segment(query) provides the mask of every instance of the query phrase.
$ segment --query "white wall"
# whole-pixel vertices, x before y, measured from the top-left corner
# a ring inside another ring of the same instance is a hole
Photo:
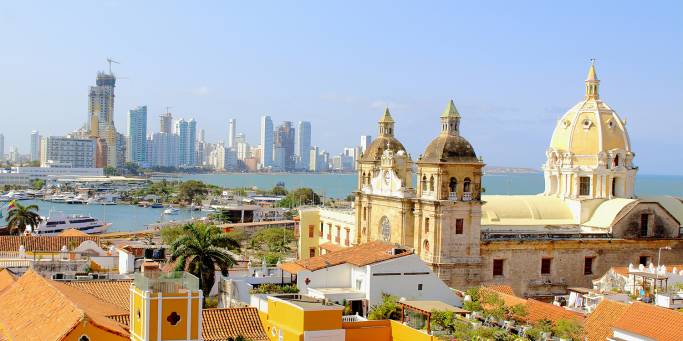
[[[315,271],[300,271],[297,275],[297,286],[302,294],[307,294],[307,290],[309,286],[313,288],[341,288],[350,287],[351,269],[351,265],[347,264],[342,264]],[[308,286],[305,282],[306,278],[311,279]]]
[[[374,264],[368,266],[369,287],[367,291],[367,298],[371,307],[381,302],[383,293],[405,298],[408,300],[437,300],[455,306],[462,306],[462,302],[446,284],[435,275],[417,255],[412,254],[407,256],[397,258]],[[379,273],[400,273],[400,275],[375,276]],[[406,273],[415,273],[426,272],[429,274],[419,275],[406,275]],[[418,284],[422,284],[422,290],[418,290]]]
[[[123,250],[118,250],[119,258],[118,256],[119,262],[119,273],[122,274],[129,274],[134,272],[134,267],[135,257],[131,254]]]

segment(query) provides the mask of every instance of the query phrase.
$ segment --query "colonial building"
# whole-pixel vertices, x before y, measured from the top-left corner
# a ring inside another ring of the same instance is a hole
[[[672,250],[661,252],[661,262],[673,263],[683,258],[681,231],[683,220],[683,201],[672,196],[635,197],[634,182],[637,170],[624,119],[599,98],[599,82],[594,65],[591,65],[585,84],[585,98],[559,119],[546,153],[547,161],[544,165],[545,191],[538,195],[481,195],[482,163],[471,144],[461,135],[461,116],[451,100],[438,119],[440,131],[415,163],[395,135],[395,122],[387,108],[380,120],[378,136],[367,148],[358,162],[358,186],[355,202],[355,226],[350,226],[353,245],[382,240],[413,249],[450,286],[462,288],[489,283],[507,284],[526,297],[541,297],[564,292],[568,286],[590,286],[592,280],[613,266],[653,262],[660,248],[670,246]],[[308,254],[315,255],[309,250],[324,243],[327,250],[334,241],[320,238],[331,233],[321,224],[319,233],[305,235]],[[310,212],[300,220],[302,228],[311,225],[306,217],[315,216]],[[348,246],[337,242],[340,247]]]

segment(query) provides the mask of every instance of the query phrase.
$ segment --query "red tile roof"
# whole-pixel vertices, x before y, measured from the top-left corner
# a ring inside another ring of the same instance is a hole
[[[608,337],[612,337],[613,325],[622,316],[629,306],[627,304],[604,299],[599,303],[594,311],[587,318],[584,325],[584,330],[588,341],[602,341],[607,340]]]
[[[329,242],[326,242],[319,245],[320,248],[329,251],[327,252],[331,252],[338,251],[344,249],[344,247],[340,245]]]
[[[580,322],[584,320],[585,318],[582,314],[568,310],[558,306],[533,299],[524,299],[504,292],[509,290],[504,286],[492,286],[490,287],[483,287],[479,289],[485,292],[496,293],[503,301],[506,306],[523,305],[526,307],[527,315],[524,319],[533,324],[545,319],[555,322],[564,319],[574,319]],[[497,289],[502,289],[502,291],[498,291]]]
[[[623,314],[614,325],[614,329],[619,329],[646,337],[661,341],[668,340],[674,341],[683,340],[683,313],[639,302],[635,302],[629,306]]]
[[[485,285],[485,287],[486,287],[497,292],[515,296],[515,295],[514,291],[511,286],[507,285],[499,284],[491,284],[489,285]]]
[[[332,266],[348,263],[357,266],[363,266],[413,254],[410,252],[405,252],[395,255],[390,252],[396,247],[392,244],[380,241],[371,242],[347,248],[322,255],[290,263],[281,264],[280,267],[284,270],[291,273],[296,273],[305,269],[313,271]]]
[[[65,284],[83,291],[94,296],[103,301],[112,304],[121,309],[129,311],[130,291],[131,280],[122,280],[112,281],[81,281],[65,282]]]
[[[101,247],[100,238],[97,236],[86,235],[88,236],[0,236],[0,251],[18,251],[20,246],[23,245],[26,251],[32,251],[59,252],[63,246],[79,245],[86,240],[91,240]]]

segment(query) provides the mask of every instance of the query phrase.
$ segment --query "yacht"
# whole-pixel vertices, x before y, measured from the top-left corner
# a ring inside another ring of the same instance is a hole
[[[55,235],[67,229],[75,229],[88,234],[104,233],[111,225],[110,223],[103,222],[93,217],[84,215],[71,215],[67,216],[60,212],[51,213],[50,217],[42,217],[42,220],[38,227],[32,231],[34,235]]]
[[[173,207],[169,207],[163,211],[163,214],[168,215],[177,215],[179,211],[179,209]]]

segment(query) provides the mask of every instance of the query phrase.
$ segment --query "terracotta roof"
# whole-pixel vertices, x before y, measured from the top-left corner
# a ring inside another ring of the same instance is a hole
[[[512,287],[508,285],[498,284],[492,284],[488,285],[485,285],[485,287],[492,290],[497,292],[506,294],[516,296]]]
[[[496,290],[497,285],[492,287],[483,287],[479,290],[486,292],[496,293],[503,301],[506,306],[523,305],[526,307],[527,315],[524,319],[533,324],[545,319],[555,322],[562,319],[574,319],[581,322],[585,319],[584,315],[577,312],[574,312],[552,304],[543,302],[533,299],[525,299]],[[507,290],[504,286],[500,286],[503,290]]]
[[[129,311],[130,290],[131,280],[119,280],[115,281],[112,280],[108,281],[81,281],[65,282],[66,285],[76,288],[96,297],[105,302],[112,304],[125,311]]]
[[[620,318],[614,323],[614,328],[619,329],[657,340],[683,340],[683,313],[639,302],[635,302],[629,306]]]
[[[253,307],[247,307],[243,308],[204,309],[202,319],[202,335],[204,341],[219,341],[226,340],[230,337],[242,336],[249,340],[258,341],[267,341],[268,339],[258,314],[258,310]],[[123,325],[129,325],[129,314],[110,315],[109,318]]]
[[[101,245],[99,236],[87,236],[0,236],[0,251],[18,251],[20,246],[23,245],[26,251],[36,251],[59,252],[63,246],[68,246],[74,244],[78,245],[87,240],[93,240],[97,245]]]
[[[628,305],[624,303],[609,300],[605,299],[600,302],[595,309],[586,320],[584,326],[584,330],[589,341],[602,341],[607,340],[608,337],[612,337],[613,325],[623,314],[627,310]]]
[[[296,273],[305,269],[313,271],[332,266],[348,263],[357,266],[363,266],[395,258],[406,256],[412,254],[411,252],[405,252],[395,255],[391,254],[391,251],[395,246],[392,244],[380,241],[371,242],[347,248],[322,255],[290,263],[281,264],[280,268],[291,273]]]
[[[79,324],[87,322],[112,334],[129,337],[127,328],[105,316],[124,313],[124,312],[92,296],[70,286],[43,278],[33,270],[29,270],[10,287],[3,291],[0,297],[0,328],[8,338],[16,340],[39,341],[60,340]]]
[[[16,279],[15,275],[8,270],[4,269],[0,271],[0,292],[14,284],[16,281]]]
[[[88,236],[88,234],[78,230],[71,228],[70,229],[66,229],[56,235],[58,236],[69,237],[69,236],[73,237],[74,236]]]
[[[331,242],[326,242],[319,245],[319,247],[323,249],[331,252],[338,251],[343,249],[345,248],[341,246],[333,243]]]

